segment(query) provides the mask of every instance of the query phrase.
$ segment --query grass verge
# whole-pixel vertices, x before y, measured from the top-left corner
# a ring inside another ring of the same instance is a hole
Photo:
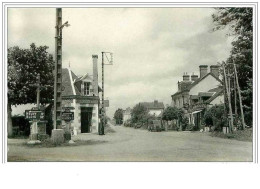
[[[222,132],[218,132],[216,131],[211,133],[210,136],[214,137],[218,137],[222,138],[231,139],[242,141],[247,141],[252,142],[253,138],[253,129],[251,128],[243,130],[239,130],[235,131],[232,133],[225,134]]]

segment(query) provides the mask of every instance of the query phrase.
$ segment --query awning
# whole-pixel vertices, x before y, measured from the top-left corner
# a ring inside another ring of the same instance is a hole
[[[201,112],[203,110],[197,110],[199,111],[195,111],[190,114],[195,114]]]

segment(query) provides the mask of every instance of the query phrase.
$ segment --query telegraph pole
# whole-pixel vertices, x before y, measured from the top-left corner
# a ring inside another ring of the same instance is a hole
[[[56,24],[55,29],[56,27],[55,44],[55,60],[54,81],[54,110],[53,114],[54,124],[54,128],[52,131],[52,139],[53,143],[60,143],[64,142],[64,139],[63,130],[61,127],[61,119],[62,103],[62,99],[61,95],[62,91],[62,30],[64,26],[68,27],[69,26],[68,21],[63,24],[62,23],[62,9],[60,8],[56,8]]]
[[[104,65],[112,65],[113,61],[112,53],[108,52],[102,52],[102,107],[101,111],[102,109],[101,114],[102,118],[101,127],[99,129],[99,135],[104,135],[105,133],[104,134],[105,120],[105,112],[104,97]],[[109,64],[105,64],[104,61],[104,55],[105,55],[107,59],[109,62]],[[106,53],[109,53],[111,56],[111,60],[108,60],[108,58],[107,58]]]
[[[99,135],[104,135],[105,118],[104,102],[104,52],[102,52],[102,122],[100,130]]]
[[[230,132],[234,131],[233,130],[233,117],[231,104],[230,97],[230,91],[228,89],[228,85],[226,75],[227,77],[225,69],[225,65],[223,63],[222,67],[223,66],[224,75],[225,85],[228,101],[229,108],[230,122]]]
[[[238,81],[237,72],[236,68],[236,64],[232,64],[234,65],[234,69],[236,82],[238,93],[239,97],[240,109],[241,113],[242,125],[243,131],[245,129],[245,125],[244,116],[242,102],[241,94],[240,87]]]
[[[60,129],[61,127],[61,98],[62,70],[62,32],[61,28],[62,24],[62,10],[61,8],[57,8],[56,11],[56,27],[55,46],[55,62],[54,89],[54,129]]]

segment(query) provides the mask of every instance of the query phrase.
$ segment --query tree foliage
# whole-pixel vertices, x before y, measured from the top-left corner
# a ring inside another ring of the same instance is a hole
[[[30,49],[22,49],[16,46],[8,49],[8,103],[14,105],[30,103],[36,103],[36,88],[37,74],[41,75],[40,76],[41,92],[41,96],[40,103],[46,103],[50,102],[53,98],[53,84],[54,86],[53,69],[54,64],[53,57],[47,52],[48,46],[41,46],[37,47],[33,42],[30,46]]]
[[[226,116],[225,111],[224,104],[220,104],[222,105],[216,105],[207,110],[206,111],[203,118],[204,118],[204,121],[207,126],[213,126],[213,124],[216,128],[216,130],[221,130],[223,126],[228,126],[228,120]]]
[[[54,87],[53,69],[54,65],[53,56],[47,52],[48,46],[41,46],[37,47],[33,42],[28,49],[22,49],[17,46],[8,48],[8,82],[7,80],[8,89],[8,136],[12,136],[11,105],[16,105],[30,103],[36,103],[37,98],[36,91],[37,88],[36,83],[38,73],[40,76],[40,83],[41,87],[40,98],[40,103],[48,103],[52,102],[53,96],[53,85]]]
[[[131,112],[131,122],[134,123],[140,123],[142,124],[147,122],[147,120],[149,117],[148,109],[144,106],[140,104],[136,104],[138,105],[135,105]]]
[[[163,112],[162,116],[162,120],[168,121],[182,119],[183,115],[184,114],[182,109],[175,107],[167,107]]]
[[[232,43],[232,47],[229,58],[224,62],[229,63],[235,63],[237,67],[238,79],[241,90],[243,106],[245,113],[245,120],[247,125],[252,125],[252,113],[253,109],[252,105],[253,99],[253,21],[252,23],[253,15],[253,8],[244,8],[238,7],[236,8],[216,8],[216,13],[212,15],[213,21],[215,24],[214,31],[226,28],[230,29],[228,35],[234,37],[234,39]]]
[[[123,122],[123,110],[119,108],[119,109],[116,110],[114,114],[114,118],[116,122],[116,124],[122,124]]]

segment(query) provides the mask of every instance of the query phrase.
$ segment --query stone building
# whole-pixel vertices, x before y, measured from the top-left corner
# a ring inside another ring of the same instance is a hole
[[[185,115],[189,118],[189,122],[194,124],[198,127],[200,127],[202,122],[202,117],[206,109],[214,105],[224,103],[223,85],[221,80],[219,78],[219,65],[210,65],[210,70],[208,73],[208,65],[200,65],[200,76],[192,74],[191,76],[186,73],[184,73],[183,77],[183,81],[178,82],[178,91],[172,95],[172,106],[184,109]]]
[[[101,89],[98,85],[98,71],[97,62],[98,56],[96,55],[92,55],[93,63],[93,74],[92,76],[87,73],[83,76],[79,77],[72,71],[68,68],[62,69],[62,107],[73,107],[74,119],[71,123],[71,127],[73,128],[74,134],[83,133],[97,133],[99,125],[99,104],[100,102],[99,93]],[[64,121],[61,125],[65,125]]]

